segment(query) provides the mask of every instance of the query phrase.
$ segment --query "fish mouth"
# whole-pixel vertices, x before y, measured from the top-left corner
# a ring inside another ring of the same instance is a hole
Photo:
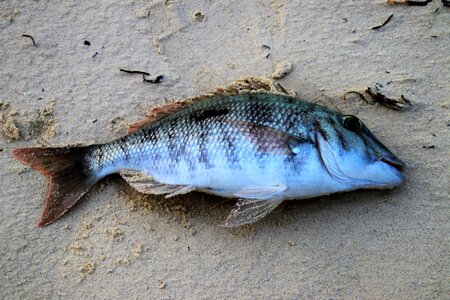
[[[400,172],[403,172],[406,166],[403,162],[394,156],[387,156],[379,158],[379,160],[386,164],[387,164],[394,168]]]

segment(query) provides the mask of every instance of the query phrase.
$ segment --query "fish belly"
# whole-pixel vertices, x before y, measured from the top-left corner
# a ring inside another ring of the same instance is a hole
[[[225,197],[233,197],[247,187],[265,187],[279,185],[288,186],[282,197],[286,199],[294,199],[307,198],[332,193],[343,188],[339,183],[332,179],[328,173],[323,167],[317,155],[313,151],[306,153],[301,157],[290,157],[283,155],[272,156],[255,153],[247,153],[239,157],[239,162],[232,165],[225,155],[211,156],[208,162],[200,162],[195,158],[195,168],[190,158],[181,159],[175,164],[169,164],[164,167],[146,169],[145,172],[159,182],[167,184],[195,186],[198,190]]]

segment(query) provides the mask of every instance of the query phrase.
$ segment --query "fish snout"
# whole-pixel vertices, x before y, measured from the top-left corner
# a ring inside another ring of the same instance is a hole
[[[406,167],[405,163],[395,156],[394,154],[390,153],[382,153],[384,154],[380,155],[379,160],[386,164],[387,164],[399,171],[402,172],[405,168]]]

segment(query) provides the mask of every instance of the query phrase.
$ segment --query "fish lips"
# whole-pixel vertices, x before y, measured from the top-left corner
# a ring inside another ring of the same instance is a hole
[[[406,177],[405,176],[403,172],[406,167],[405,163],[404,163],[399,159],[395,156],[390,154],[379,158],[378,162],[382,163],[389,168],[389,170],[393,173],[397,180],[394,181],[389,184],[386,185],[386,187],[395,187],[400,185],[404,182]]]
[[[380,158],[378,159],[382,162],[394,168],[400,172],[403,172],[406,167],[405,163],[403,162],[395,156],[393,155],[388,155]]]

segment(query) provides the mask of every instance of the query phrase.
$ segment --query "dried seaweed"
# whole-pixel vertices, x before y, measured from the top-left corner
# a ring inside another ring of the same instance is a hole
[[[403,95],[398,99],[396,99],[390,98],[381,93],[377,86],[376,85],[374,89],[373,89],[369,87],[367,88],[366,92],[375,102],[380,104],[388,108],[396,110],[403,110],[407,108],[411,107],[411,102]]]
[[[164,77],[163,75],[159,75],[154,79],[146,79],[145,75],[143,75],[143,81],[146,82],[152,83],[155,84],[160,83]]]
[[[118,69],[122,72],[133,74],[140,74],[149,76],[151,74],[146,72],[133,70],[120,69]]]
[[[395,14],[391,14],[382,24],[371,28],[372,30],[376,30],[381,28],[385,26],[389,21],[390,23],[390,21],[394,15]]]

